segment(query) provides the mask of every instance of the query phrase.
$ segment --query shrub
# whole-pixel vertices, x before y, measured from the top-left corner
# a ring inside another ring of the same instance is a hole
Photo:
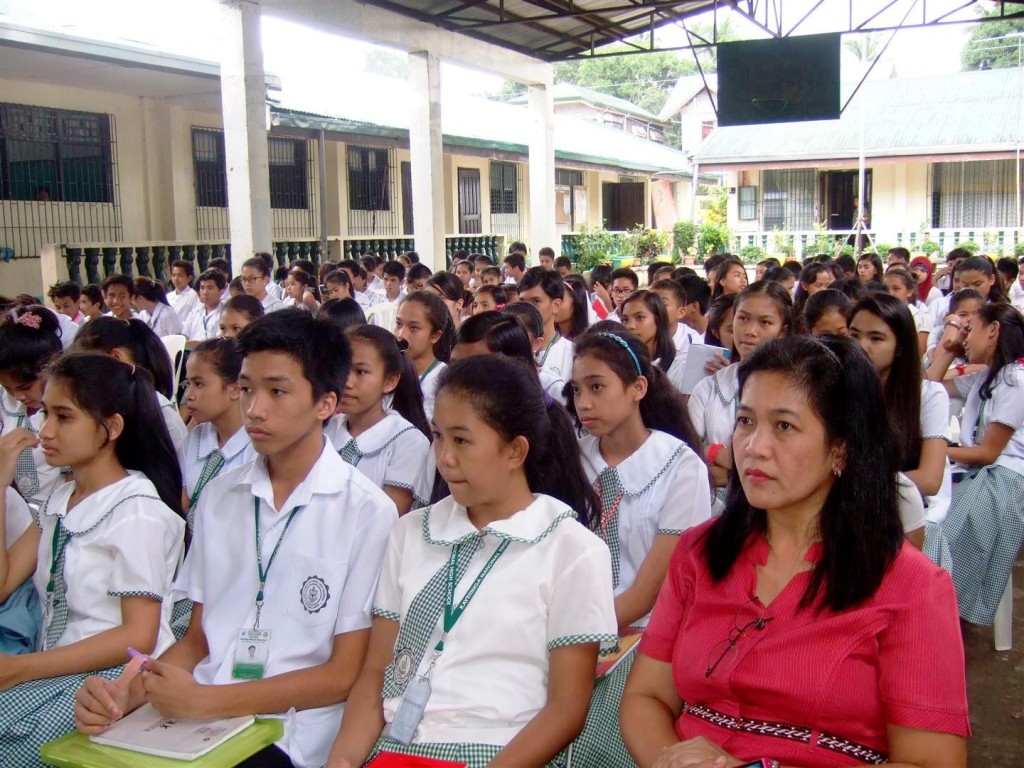
[[[726,252],[731,236],[729,229],[723,225],[704,223],[699,227],[699,238],[697,246],[697,256],[702,260],[710,255]]]
[[[981,250],[979,244],[973,241],[966,241],[958,243],[956,247],[961,248],[969,252],[972,256],[977,254]]]
[[[940,252],[941,249],[938,243],[930,239],[926,238],[918,244],[917,248],[921,252],[930,257],[934,254]]]
[[[748,245],[741,249],[739,252],[741,259],[744,263],[755,264],[764,259],[766,255],[764,250],[758,246],[754,245]]]
[[[697,234],[697,225],[691,221],[679,221],[674,225],[673,232],[673,248],[676,258],[679,258],[687,253],[691,253],[695,243]]]
[[[576,268],[580,273],[617,258],[629,258],[633,252],[629,240],[625,234],[609,232],[602,227],[590,227],[585,225],[580,227],[578,239],[578,255],[576,259]]]

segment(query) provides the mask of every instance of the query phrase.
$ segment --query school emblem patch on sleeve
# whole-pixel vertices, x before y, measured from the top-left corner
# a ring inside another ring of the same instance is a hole
[[[404,648],[397,652],[394,662],[394,670],[393,675],[395,683],[400,686],[404,686],[411,678],[413,673],[412,656],[412,649]]]
[[[318,612],[325,607],[330,598],[330,594],[329,589],[325,581],[316,574],[307,578],[300,589],[300,599],[305,610],[310,614]]]

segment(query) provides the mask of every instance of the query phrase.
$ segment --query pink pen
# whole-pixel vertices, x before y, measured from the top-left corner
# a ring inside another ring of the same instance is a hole
[[[146,663],[150,661],[149,657],[142,653],[137,651],[129,646],[127,649],[128,654],[132,659],[139,658],[143,659],[145,661],[141,668],[144,668]]]

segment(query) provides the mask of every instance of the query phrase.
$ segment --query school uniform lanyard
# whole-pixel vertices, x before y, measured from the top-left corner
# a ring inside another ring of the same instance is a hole
[[[543,354],[538,364],[542,366],[546,363],[546,360],[553,345],[559,340],[560,336],[560,332],[556,331],[556,333],[545,349]]]
[[[435,367],[439,364],[439,360],[435,359],[426,370],[419,378],[419,382],[422,384],[427,377]]]
[[[278,539],[267,563],[266,570],[263,566],[262,557],[260,527],[260,499],[256,498],[254,504],[255,532],[255,543],[259,582],[259,588],[255,599],[256,611],[254,629],[259,629],[260,617],[264,599],[264,588],[270,570],[289,527],[293,519],[301,507],[297,506],[290,512],[281,534]]]
[[[476,593],[484,580],[497,561],[510,544],[509,540],[503,540],[481,570],[460,602],[455,606],[454,601],[454,593],[457,579],[459,554],[461,545],[455,545],[448,563],[443,624],[443,632],[434,649],[434,655],[424,676],[428,679],[440,655],[444,650],[446,637],[453,628]]]
[[[972,437],[974,445],[976,446],[980,445],[979,438],[979,431],[984,436],[984,417],[987,400],[981,400],[979,411]]]

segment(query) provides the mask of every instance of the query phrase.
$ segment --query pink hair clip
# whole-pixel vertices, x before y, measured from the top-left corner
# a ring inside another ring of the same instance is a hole
[[[38,330],[41,326],[41,318],[37,315],[31,312],[27,312],[18,316],[15,321],[16,323]]]

